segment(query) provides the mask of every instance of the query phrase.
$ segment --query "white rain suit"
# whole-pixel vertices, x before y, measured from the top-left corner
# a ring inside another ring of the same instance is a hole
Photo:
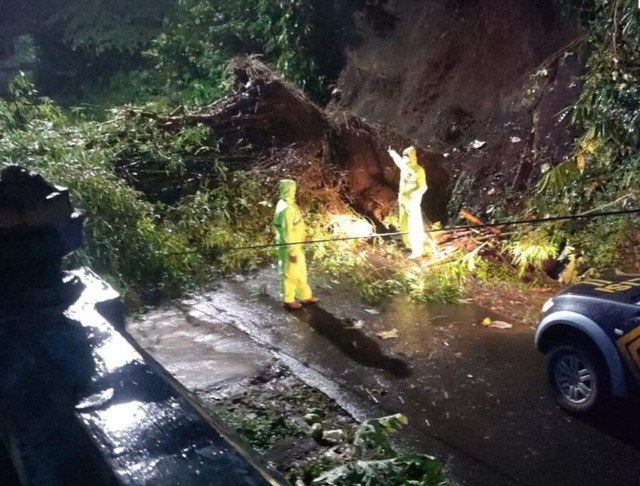
[[[394,150],[389,150],[389,154],[400,170],[400,179],[398,200],[399,208],[400,231],[407,232],[403,237],[404,244],[412,250],[410,258],[418,258],[423,254],[425,234],[421,206],[422,195],[427,191],[426,172],[418,163],[415,147],[408,147],[403,152],[402,157]]]

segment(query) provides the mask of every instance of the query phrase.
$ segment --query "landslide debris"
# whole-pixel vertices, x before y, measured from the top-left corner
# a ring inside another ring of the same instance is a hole
[[[256,57],[235,59],[232,64],[233,86],[230,94],[216,103],[193,112],[182,112],[156,119],[158,126],[172,131],[185,126],[204,126],[209,128],[211,136],[210,145],[217,147],[217,156],[222,157],[235,169],[266,171],[275,178],[292,177],[299,182],[301,198],[307,192],[325,191],[328,197],[336,197],[342,204],[347,203],[355,210],[379,223],[392,211],[396,201],[399,172],[386,152],[389,145],[399,150],[411,144],[409,140],[391,131],[387,131],[343,110],[325,111],[312,102],[298,89],[278,76]],[[424,212],[433,221],[446,221],[446,208],[449,197],[449,174],[442,168],[443,155],[417,146],[419,161],[426,168],[430,188],[423,201]],[[197,170],[206,171],[206,164],[198,163]],[[210,161],[204,153],[202,159]]]

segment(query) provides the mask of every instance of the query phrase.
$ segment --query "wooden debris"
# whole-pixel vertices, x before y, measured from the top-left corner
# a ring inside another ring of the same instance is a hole
[[[482,225],[486,225],[486,223],[476,216],[464,209],[462,209],[459,213],[460,216],[475,224]],[[501,231],[497,228],[492,226],[485,226],[490,231],[496,235],[500,235]]]

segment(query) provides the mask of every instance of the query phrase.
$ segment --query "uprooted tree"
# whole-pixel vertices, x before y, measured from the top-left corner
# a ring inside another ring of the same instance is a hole
[[[379,223],[391,212],[397,198],[398,172],[387,153],[387,147],[402,148],[412,144],[399,135],[379,129],[350,113],[324,111],[303,95],[301,91],[275,74],[264,64],[254,57],[234,59],[232,66],[234,81],[231,94],[218,102],[193,112],[180,112],[167,116],[150,115],[161,129],[176,132],[186,126],[203,126],[209,129],[208,145],[216,148],[216,153],[228,160],[233,168],[266,170],[275,177],[294,177],[303,189],[315,190],[329,187],[336,190],[352,208]],[[427,172],[429,189],[423,200],[423,208],[430,221],[447,221],[446,207],[449,195],[449,175],[442,166],[443,155],[417,147],[419,160]],[[138,181],[138,187],[148,194],[158,190],[158,181],[147,183]],[[206,160],[207,148],[199,154],[200,160]],[[198,170],[206,171],[206,166],[198,164]]]

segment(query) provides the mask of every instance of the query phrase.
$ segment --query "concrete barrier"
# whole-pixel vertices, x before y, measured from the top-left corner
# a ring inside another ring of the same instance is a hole
[[[19,281],[13,287],[9,278],[3,278],[0,301],[0,436],[20,483],[28,485],[267,485],[286,484],[283,479],[271,471],[216,417],[206,412],[195,399],[123,331],[124,318],[118,293],[86,267],[67,273],[44,257],[36,260],[49,270],[45,279],[33,267],[13,277]],[[47,234],[54,247],[48,254],[56,259],[73,248],[63,234],[74,224],[50,225],[47,218],[34,224],[22,224],[27,218],[9,218],[6,213],[0,216],[0,244],[10,244],[12,226],[26,241]],[[29,211],[30,200],[11,206],[5,198],[0,210]],[[13,168],[8,178],[14,182],[16,174],[25,181],[34,176]],[[0,176],[0,201],[3,193],[4,171]],[[0,262],[13,267],[12,258],[4,258]],[[76,212],[68,205],[69,219]]]

